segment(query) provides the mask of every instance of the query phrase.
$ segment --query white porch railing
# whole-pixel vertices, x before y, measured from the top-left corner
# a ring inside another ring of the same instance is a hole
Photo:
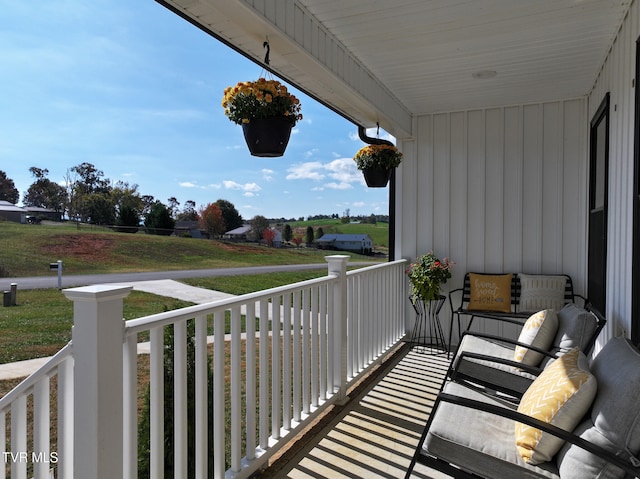
[[[348,386],[379,360],[405,335],[405,260],[397,261],[346,272],[348,256],[328,256],[328,276],[202,305],[123,322],[122,303],[131,288],[103,285],[64,290],[64,294],[74,302],[73,349],[66,347],[48,364],[0,401],[0,415],[11,409],[11,451],[27,450],[26,397],[34,391],[33,451],[50,454],[48,409],[48,386],[47,377],[58,373],[58,423],[56,461],[57,478],[138,478],[139,379],[146,381],[146,371],[138,360],[138,344],[141,334],[150,341],[148,380],[150,395],[150,478],[164,478],[165,462],[165,424],[171,424],[174,448],[171,453],[175,478],[187,478],[187,470],[195,465],[196,477],[207,477],[212,469],[214,477],[246,477],[266,465],[269,458],[284,445],[297,438],[295,434],[329,406],[345,401]],[[173,411],[165,411],[165,346],[164,329],[173,326]],[[189,373],[187,355],[188,340],[195,346],[195,369]],[[12,463],[11,478],[26,478],[27,468]],[[195,418],[187,417],[187,400],[195,400]],[[33,466],[35,479],[46,478],[45,468]],[[208,381],[213,382],[213,407],[209,408]],[[195,427],[195,444],[189,448],[188,431]],[[190,373],[196,385],[191,393],[187,386]],[[207,424],[213,419],[213,434],[209,434]],[[173,421],[165,422],[166,414],[173,414]],[[196,324],[192,335],[188,322]]]

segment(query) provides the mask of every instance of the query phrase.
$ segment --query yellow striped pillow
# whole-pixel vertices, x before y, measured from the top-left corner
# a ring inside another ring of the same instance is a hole
[[[567,431],[572,431],[582,419],[590,407],[596,395],[597,385],[595,377],[590,373],[587,359],[578,348],[574,348],[550,364],[532,384],[524,394],[517,411],[554,425]],[[524,461],[533,465],[548,461],[557,453],[564,443],[562,439],[521,423],[515,423],[516,448]]]

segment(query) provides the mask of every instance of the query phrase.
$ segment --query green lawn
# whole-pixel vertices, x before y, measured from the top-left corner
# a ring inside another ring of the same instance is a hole
[[[53,355],[71,339],[71,329],[73,321],[73,304],[58,289],[18,290],[16,306],[0,308],[0,329],[4,332],[0,338],[0,364],[10,362]],[[260,275],[248,275],[184,280],[188,284],[238,295],[322,276],[327,272],[320,270],[286,273],[272,273]],[[124,316],[127,320],[181,308],[193,304],[188,302],[133,290],[124,300]]]
[[[233,243],[169,236],[117,233],[105,228],[93,227],[78,228],[70,223],[60,226],[38,225],[24,225],[8,222],[0,222],[0,277],[40,276],[52,274],[49,269],[49,263],[62,259],[64,273],[69,274],[158,271],[163,270],[218,268],[264,265],[323,263],[326,252],[310,248],[272,248],[255,244]],[[365,256],[347,253],[359,261],[369,259]]]

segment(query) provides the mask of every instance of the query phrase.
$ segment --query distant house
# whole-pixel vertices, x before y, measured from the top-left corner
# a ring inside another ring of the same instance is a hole
[[[235,241],[247,241],[247,236],[251,229],[251,225],[246,224],[242,226],[234,229],[227,232],[223,235],[224,239]]]
[[[274,237],[272,241],[272,246],[279,248],[282,246],[282,232],[276,228],[269,228],[270,230],[274,232]]]
[[[20,223],[26,223],[28,213],[26,209],[17,206],[7,201],[0,200],[0,220],[4,220],[9,221]]]
[[[351,251],[366,254],[371,254],[373,249],[373,242],[370,236],[366,234],[326,234],[315,241],[319,248],[336,250]]]
[[[27,212],[27,222],[31,216],[31,218],[35,218],[38,222],[41,220],[48,220],[52,221],[61,222],[62,220],[62,213],[51,209],[39,207],[25,206],[24,208]]]

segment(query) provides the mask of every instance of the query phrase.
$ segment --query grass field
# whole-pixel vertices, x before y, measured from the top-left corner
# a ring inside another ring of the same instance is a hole
[[[75,274],[123,272],[136,272],[187,269],[198,269],[266,265],[322,263],[327,252],[309,248],[272,248],[255,244],[229,243],[180,237],[117,233],[105,228],[89,227],[79,228],[72,224],[64,224],[60,226],[38,225],[25,225],[8,222],[0,222],[0,277],[39,276],[50,275],[49,263],[62,260],[65,274]],[[375,238],[386,238],[388,227],[380,225],[340,225],[344,233],[367,232],[374,240],[374,244],[379,244]],[[346,253],[359,260],[367,260],[366,256]]]

